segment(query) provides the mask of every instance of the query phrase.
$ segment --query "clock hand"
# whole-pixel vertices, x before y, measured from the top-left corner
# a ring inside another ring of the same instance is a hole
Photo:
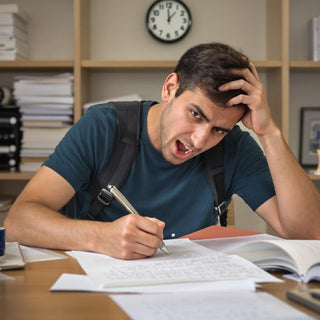
[[[176,14],[176,10],[170,17],[169,15],[169,22],[170,22],[172,17]]]
[[[170,16],[170,11],[168,7],[167,12],[167,21],[169,24],[171,19]]]

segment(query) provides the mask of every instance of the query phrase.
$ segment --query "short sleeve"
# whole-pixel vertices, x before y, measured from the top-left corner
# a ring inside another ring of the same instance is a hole
[[[72,126],[65,136],[56,147],[54,153],[50,155],[44,165],[54,170],[66,180],[70,183],[76,192],[84,185],[89,183],[90,180],[101,172],[103,166],[109,159],[112,149],[116,128],[116,114],[113,106],[106,104],[90,107],[74,126]]]
[[[226,175],[228,191],[231,195],[236,194],[242,198],[250,207],[254,211],[266,201],[275,195],[274,187],[268,164],[264,155],[263,151],[254,139],[250,135],[248,132],[243,132],[238,128],[236,128],[236,134],[227,139],[225,150],[227,160],[226,167]]]

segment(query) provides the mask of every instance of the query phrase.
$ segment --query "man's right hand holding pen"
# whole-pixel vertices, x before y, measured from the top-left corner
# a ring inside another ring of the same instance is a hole
[[[136,216],[140,216],[139,212],[138,212],[124,195],[120,191],[115,185],[109,185],[108,184],[107,189],[103,189],[102,191],[109,194],[109,195],[117,200],[129,214],[132,214]],[[162,239],[163,239],[163,233],[164,223],[154,218],[149,218],[149,217],[146,219],[153,220],[156,224],[160,222],[161,234],[161,245],[157,247],[163,252],[167,254],[169,253]],[[150,229],[144,226],[139,230],[145,232],[150,234],[148,235],[156,235],[157,230],[151,230],[151,226]],[[149,244],[149,242],[142,242],[141,245]],[[145,224],[142,219],[140,223]],[[140,235],[143,236],[143,234]]]
[[[162,245],[163,237],[163,230],[165,226],[165,223],[155,218],[145,217],[135,214],[129,214],[110,223],[103,222],[104,226],[100,229],[103,233],[99,233],[99,239],[97,239],[98,252],[105,253],[113,257],[127,260],[132,259],[141,259],[153,256]],[[108,228],[104,228],[106,224],[108,224]]]

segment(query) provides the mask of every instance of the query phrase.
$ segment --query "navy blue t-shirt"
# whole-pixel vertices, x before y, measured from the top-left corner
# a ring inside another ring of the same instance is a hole
[[[120,189],[138,211],[142,215],[158,218],[166,223],[164,238],[171,238],[172,234],[178,237],[217,223],[217,218],[213,213],[213,195],[205,177],[200,157],[195,157],[180,165],[173,165],[166,161],[160,152],[153,147],[149,140],[147,132],[147,112],[154,102],[149,101],[143,103],[142,122],[142,128],[139,153],[133,164],[128,177]],[[116,112],[112,103],[91,106],[80,120],[71,128],[44,164],[54,170],[70,183],[76,192],[73,203],[75,209],[71,216],[75,218],[85,218],[90,205],[93,185],[96,178],[101,173],[111,154],[116,130]],[[224,139],[225,158],[225,185],[228,203],[234,193],[238,195],[254,210],[275,194],[273,185],[266,160],[261,149],[248,133],[241,131],[237,125]],[[99,217],[103,221],[112,221],[128,213],[114,199],[110,205],[104,208]]]

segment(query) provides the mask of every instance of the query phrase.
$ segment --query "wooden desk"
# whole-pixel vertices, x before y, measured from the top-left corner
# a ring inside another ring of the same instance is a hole
[[[0,281],[0,318],[3,320],[24,319],[28,320],[47,319],[91,319],[130,319],[105,293],[71,292],[50,292],[49,289],[62,273],[75,273],[82,274],[84,273],[76,260],[69,258],[67,259],[40,262],[28,263],[24,269],[3,271],[4,274],[14,277],[16,280],[8,280]],[[287,290],[299,287],[304,285],[286,279],[286,282],[278,284],[273,283],[267,284],[263,284],[260,290],[268,292],[274,295],[282,300],[312,316],[320,319],[320,314],[313,312],[306,308],[289,300],[284,296]],[[200,239],[204,233],[208,234],[212,237],[223,236],[235,236],[253,234],[254,233],[232,228],[210,227],[199,232]],[[307,287],[320,287],[320,283],[309,283]],[[197,233],[189,235],[195,240]],[[280,272],[277,276],[281,276]]]

